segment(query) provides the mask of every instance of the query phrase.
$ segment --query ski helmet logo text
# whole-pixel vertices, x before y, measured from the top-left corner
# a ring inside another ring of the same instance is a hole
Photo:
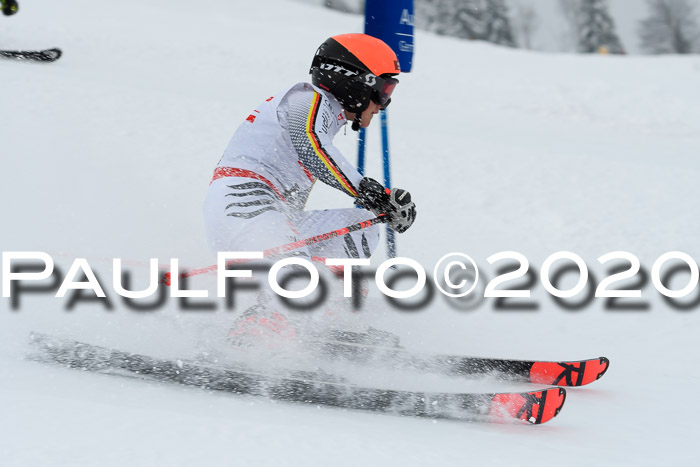
[[[370,73],[369,73],[365,75],[365,83],[370,86],[375,86],[377,81],[376,80],[376,76]]]
[[[339,65],[328,63],[324,63],[319,66],[320,70],[332,71],[345,74],[345,76],[354,76],[358,74],[357,72],[347,69]]]

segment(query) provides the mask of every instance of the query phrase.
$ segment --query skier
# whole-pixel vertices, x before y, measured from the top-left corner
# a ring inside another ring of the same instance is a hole
[[[392,49],[379,39],[363,34],[343,34],[328,38],[317,50],[310,68],[312,83],[298,83],[267,99],[238,127],[215,170],[204,205],[205,220],[208,243],[215,251],[259,251],[334,230],[379,216],[386,216],[388,226],[401,234],[410,228],[416,218],[416,209],[409,193],[401,189],[386,189],[377,181],[361,175],[332,144],[333,137],[349,122],[355,131],[369,126],[374,115],[388,106],[400,72],[398,59]],[[289,252],[310,259],[337,258],[369,258],[379,241],[379,225],[374,226]],[[314,183],[318,180],[345,193],[363,210],[352,207],[327,210],[305,211],[304,207]],[[268,306],[258,306],[257,313]]]
[[[0,6],[2,7],[2,11],[5,16],[10,16],[18,12],[18,4],[16,0],[0,0]]]

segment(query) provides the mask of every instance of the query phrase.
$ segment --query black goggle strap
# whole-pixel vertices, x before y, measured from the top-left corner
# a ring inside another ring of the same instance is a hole
[[[354,131],[359,131],[361,127],[361,113],[357,113],[354,118],[352,123],[351,128]]]

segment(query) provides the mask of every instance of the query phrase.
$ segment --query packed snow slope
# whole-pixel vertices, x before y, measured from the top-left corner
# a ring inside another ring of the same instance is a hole
[[[534,275],[531,310],[498,311],[492,298],[465,308],[438,294],[414,312],[391,308],[375,289],[360,316],[400,335],[405,346],[421,350],[523,358],[572,359],[608,356],[613,364],[605,377],[587,388],[571,390],[561,415],[543,427],[434,422],[288,404],[76,372],[26,361],[27,332],[37,330],[174,357],[188,351],[189,328],[225,328],[241,310],[182,311],[173,306],[150,313],[129,311],[112,291],[111,308],[97,301],[68,304],[50,294],[23,294],[15,310],[9,298],[0,299],[0,465],[443,465],[685,465],[697,459],[700,315],[697,306],[674,309],[654,289],[650,280],[629,279],[617,285],[643,290],[634,310],[609,310],[601,297],[570,310],[556,303]],[[1,250],[50,252],[64,273],[74,257],[87,257],[108,290],[111,284],[109,257],[136,260],[179,258],[182,264],[201,266],[215,262],[204,241],[201,206],[213,168],[237,125],[264,99],[291,84],[305,80],[313,52],[328,35],[362,31],[361,18],[291,1],[134,1],[23,1],[18,15],[0,19],[0,49],[63,48],[63,59],[47,65],[0,60],[0,198],[2,202]],[[540,54],[439,37],[418,31],[414,73],[402,77],[389,111],[393,182],[411,191],[420,212],[413,228],[398,238],[399,254],[418,260],[430,272],[442,254],[462,251],[477,260],[484,285],[503,264],[490,265],[485,258],[508,249],[524,254],[537,274],[548,255],[564,249],[580,255],[590,267],[592,287],[610,272],[596,261],[604,253],[621,250],[637,254],[647,274],[658,256],[677,249],[699,260],[697,201],[700,197],[700,57],[619,57]],[[308,208],[345,207],[352,203],[345,195],[317,184]],[[369,131],[369,174],[381,179],[378,125]],[[335,140],[349,158],[355,158],[355,134],[349,131]],[[483,390],[479,382],[450,381],[449,390]],[[368,382],[401,387],[408,380],[397,377]],[[688,273],[676,275],[671,288],[680,289],[687,282]],[[573,273],[560,283],[561,289],[576,281]],[[376,268],[385,256],[380,249],[372,263]],[[484,381],[488,389],[514,389]],[[698,288],[680,303],[696,300]],[[420,377],[410,376],[411,385],[422,385]],[[581,304],[585,293],[566,302]]]

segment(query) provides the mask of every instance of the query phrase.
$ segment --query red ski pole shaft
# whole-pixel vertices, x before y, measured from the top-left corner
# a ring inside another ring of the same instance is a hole
[[[263,251],[263,257],[272,257],[306,246],[311,245],[345,235],[351,232],[362,230],[381,223],[386,223],[388,219],[384,213],[377,217],[322,234],[264,250]],[[184,278],[215,271],[219,268],[217,264],[201,268],[192,270],[178,274],[180,278]],[[170,287],[171,282],[171,271],[164,274],[160,282]],[[235,259],[226,262],[226,266],[254,261],[250,259]]]

